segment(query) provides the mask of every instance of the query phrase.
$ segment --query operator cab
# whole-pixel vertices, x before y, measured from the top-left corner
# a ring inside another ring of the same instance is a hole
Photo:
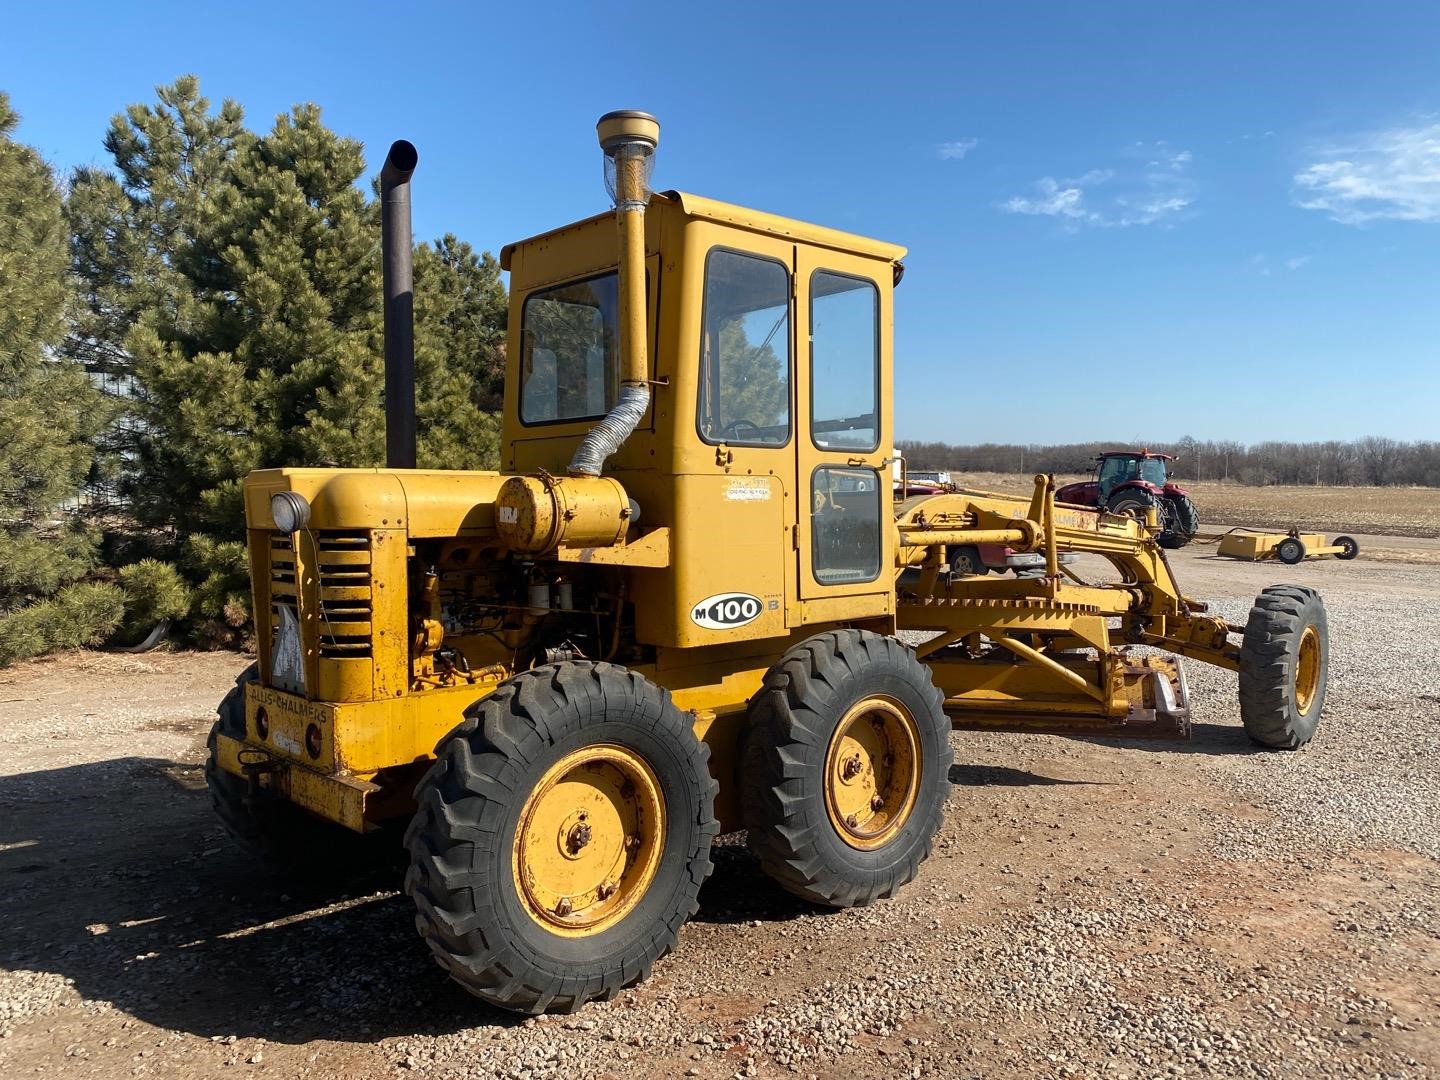
[[[639,638],[657,645],[695,646],[723,640],[780,637],[809,622],[893,616],[893,550],[886,447],[893,446],[892,299],[903,247],[673,191],[651,195],[644,220],[648,347],[652,396],[644,419],[604,467],[638,506],[638,530],[669,529],[669,571],[648,574],[647,593],[662,601],[637,608]],[[615,403],[620,386],[619,242],[613,214],[608,213],[503,248],[501,263],[512,275],[502,466],[506,472],[563,474],[577,444]],[[720,597],[735,597],[739,618],[716,628],[706,614]]]

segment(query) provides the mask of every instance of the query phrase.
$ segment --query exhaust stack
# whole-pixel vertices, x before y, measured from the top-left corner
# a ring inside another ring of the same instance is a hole
[[[606,182],[615,205],[619,239],[619,273],[621,368],[619,394],[610,411],[584,436],[567,469],[572,476],[600,476],[605,460],[616,452],[645,416],[650,400],[645,283],[645,210],[651,194],[650,178],[659,136],[659,122],[648,113],[626,110],[604,114],[597,123],[597,135],[606,159]]]
[[[383,313],[385,381],[386,465],[393,469],[413,469],[417,467],[413,303],[413,253],[410,178],[418,162],[418,152],[412,143],[399,139],[392,144],[380,175],[382,223]]]

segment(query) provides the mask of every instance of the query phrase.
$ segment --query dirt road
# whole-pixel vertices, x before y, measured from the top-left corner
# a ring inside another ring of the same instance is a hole
[[[1110,744],[1054,737],[957,733],[950,810],[933,856],[899,899],[852,912],[820,913],[776,890],[730,837],[679,949],[643,986],[575,1015],[520,1022],[481,1006],[447,983],[419,943],[391,867],[314,888],[268,877],[228,845],[207,806],[199,768],[213,705],[246,661],[235,655],[68,656],[0,673],[0,1076],[197,1077],[784,1076],[1422,1076],[1440,1073],[1440,575],[1433,566],[1366,560],[1282,567],[1233,563],[1191,548],[1176,559],[1186,589],[1242,620],[1255,590],[1282,578],[1316,586],[1327,598],[1333,635],[1330,695],[1320,737],[1299,754],[1253,753],[1239,728],[1232,677],[1191,664],[1197,735],[1187,744]]]

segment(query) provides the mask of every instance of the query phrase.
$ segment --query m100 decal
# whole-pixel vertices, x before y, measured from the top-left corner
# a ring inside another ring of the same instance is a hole
[[[704,629],[721,630],[743,626],[755,620],[762,612],[764,605],[758,597],[743,592],[729,592],[710,596],[694,605],[691,612],[691,620]]]

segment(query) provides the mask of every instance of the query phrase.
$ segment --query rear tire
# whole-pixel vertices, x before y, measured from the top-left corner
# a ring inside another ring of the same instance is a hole
[[[1302,562],[1306,555],[1306,550],[1302,541],[1295,537],[1287,537],[1278,544],[1275,550],[1277,558],[1282,562],[1288,565],[1294,565]]]
[[[1346,561],[1353,560],[1358,556],[1359,550],[1358,542],[1354,538],[1347,536],[1337,536],[1334,541],[1334,545],[1343,549],[1335,555],[1338,559]]]
[[[1328,623],[1323,601],[1315,591],[1300,585],[1270,586],[1260,594],[1250,612],[1241,649],[1239,673],[1239,691],[1242,721],[1251,740],[1269,749],[1298,749],[1313,738],[1324,705],[1328,676]]]
[[[607,999],[647,977],[655,961],[675,948],[680,927],[696,911],[699,888],[711,872],[710,846],[718,828],[713,807],[717,787],[708,770],[708,750],[665,690],[620,667],[600,663],[567,661],[519,674],[466,712],[466,720],[437,747],[437,759],[416,790],[419,809],[405,837],[411,860],[404,887],[417,906],[416,926],[438,962],[467,991],[502,1008],[527,1013],[576,1009],[591,999]]]
[[[1183,548],[1193,540],[1199,529],[1198,512],[1193,502],[1186,496],[1166,496],[1163,501],[1165,510],[1164,521],[1164,530],[1157,539],[1160,546],[1169,549]]]
[[[790,650],[770,672],[751,706],[751,726],[742,764],[741,805],[751,848],[766,873],[784,889],[811,902],[833,907],[860,906],[891,895],[915,876],[941,823],[953,758],[943,700],[928,669],[896,639],[854,629],[823,633]]]

